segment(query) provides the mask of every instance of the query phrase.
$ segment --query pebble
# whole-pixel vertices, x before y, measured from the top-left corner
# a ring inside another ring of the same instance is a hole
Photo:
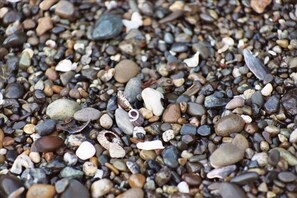
[[[215,125],[215,133],[220,136],[224,136],[222,137],[228,136],[232,133],[238,133],[242,131],[245,125],[245,123],[244,121],[239,115],[235,114],[231,114],[221,118]]]
[[[18,47],[22,45],[26,42],[27,38],[26,34],[23,32],[18,32],[20,31],[13,33],[6,37],[6,38],[3,42],[3,46],[7,48],[11,48]]]
[[[94,162],[88,162],[88,161],[84,163],[83,166],[83,171],[86,176],[91,177],[95,176],[96,172],[97,172],[97,168],[96,164],[92,163]]]
[[[254,11],[260,14],[264,12],[265,8],[273,1],[271,0],[251,0],[250,5]]]
[[[46,184],[34,184],[34,185],[30,187],[26,195],[26,198],[50,198],[54,197],[56,193],[55,188],[54,186]]]
[[[120,108],[118,108],[115,112],[115,118],[117,126],[126,134],[128,135],[132,135],[133,133],[133,131],[134,127],[130,121],[130,119],[128,113],[124,110]]]
[[[272,150],[269,152],[268,159],[268,163],[274,166],[276,166],[278,163],[280,159],[280,152],[277,150]]]
[[[142,188],[144,185],[146,179],[144,175],[140,174],[133,174],[129,177],[128,182],[131,188]]]
[[[164,97],[162,93],[158,91],[151,88],[145,88],[142,92],[141,94],[146,108],[151,111],[152,111],[154,115],[159,116],[161,116],[163,112],[164,108],[161,102],[161,99],[165,98]]]
[[[229,175],[237,169],[236,165],[228,165],[230,166],[226,166],[219,168],[214,169],[207,173],[207,178],[212,179],[216,178],[223,179],[224,179]]]
[[[113,38],[117,36],[121,33],[123,26],[122,20],[120,16],[108,13],[109,14],[102,14],[96,23],[92,31],[92,38],[96,40],[102,40],[109,39]]]
[[[162,137],[163,141],[168,142],[173,139],[174,139],[175,135],[174,131],[170,129],[171,130],[168,130],[164,132],[163,131]]]
[[[13,174],[18,174],[22,173],[23,169],[22,171],[23,166],[25,168],[34,168],[34,164],[33,163],[29,157],[29,156],[25,154],[22,154],[18,156],[17,157],[14,161],[12,167],[10,168],[10,172],[15,173]]]
[[[56,14],[62,18],[68,19],[72,19],[73,16],[75,11],[74,5],[70,2],[65,0],[61,1],[59,1],[55,7],[55,14]]]
[[[142,189],[140,188],[130,188],[130,189],[121,194],[116,197],[117,198],[144,198],[144,193]]]
[[[38,168],[29,168],[24,170],[21,176],[21,178],[27,188],[28,188],[34,184],[40,183],[41,184],[47,184],[48,182],[47,176],[44,169]]]
[[[224,107],[229,101],[229,99],[225,98],[219,98],[214,95],[208,95],[210,96],[206,96],[204,102],[204,106],[207,108],[215,108]]]
[[[110,156],[113,158],[123,158],[126,154],[125,150],[117,143],[111,143],[108,151],[109,151]]]
[[[297,115],[297,88],[289,90],[287,93],[285,93],[281,100],[281,102],[287,113],[291,116],[293,116]]]
[[[265,111],[269,114],[271,114],[276,113],[279,109],[280,102],[278,96],[274,95],[270,97],[269,97],[267,101],[265,102],[264,107]]]
[[[188,58],[183,61],[188,67],[197,67],[199,63],[199,58],[200,52],[198,51],[190,58]]]
[[[223,198],[237,197],[240,198],[247,198],[246,194],[245,193],[240,187],[235,184],[229,183],[225,183],[225,182],[220,184],[220,188],[219,190],[222,197]]]
[[[251,183],[257,180],[259,177],[258,173],[254,172],[247,172],[236,176],[231,179],[231,182],[234,183],[241,185],[246,185]]]
[[[22,181],[17,177],[11,174],[0,175],[0,192],[1,196],[5,197],[9,197],[9,195],[18,189],[22,187],[23,187]],[[24,196],[24,193],[23,194]]]
[[[46,115],[48,115],[51,119],[58,120],[62,120],[70,118],[77,112],[80,108],[79,104],[74,101],[67,99],[58,99],[49,104],[46,110]]]
[[[77,63],[72,63],[72,61],[68,59],[63,59],[65,60],[62,60],[56,65],[55,70],[58,71],[63,72],[67,72],[72,70],[76,70],[77,68]]]
[[[212,166],[216,168],[234,164],[235,163],[236,163],[244,158],[244,151],[236,146],[230,143],[224,143],[212,153],[209,159]],[[236,152],[233,151],[238,151]]]
[[[20,83],[12,83],[8,84],[4,92],[4,96],[5,98],[14,99],[21,99],[25,93],[25,87]]]
[[[273,90],[273,88],[271,84],[272,83],[269,83],[265,85],[261,91],[262,95],[268,97],[266,96],[270,96]]]
[[[27,134],[33,134],[35,131],[35,125],[33,124],[26,124],[23,129],[23,131]]]
[[[279,151],[280,155],[280,157],[287,161],[290,166],[296,166],[297,164],[297,158],[289,151],[283,148],[277,147],[271,150],[271,151],[275,150]]]
[[[55,136],[44,136],[38,139],[33,143],[31,148],[31,152],[53,152],[57,150],[64,145],[64,141],[59,137]]]
[[[239,107],[243,107],[245,102],[243,98],[241,97],[234,97],[233,99],[226,104],[225,108],[230,110],[235,109]]]
[[[155,160],[156,156],[157,157],[156,153],[152,150],[141,150],[139,154],[140,157],[144,160]]]
[[[113,187],[113,182],[108,179],[103,179],[96,181],[92,183],[91,188],[91,194],[92,198],[98,198],[103,196],[109,193]]]
[[[295,174],[294,174],[290,172],[286,171],[284,172],[280,172],[278,175],[278,179],[283,182],[288,183],[296,181],[297,178]]]
[[[197,103],[189,102],[188,103],[187,113],[191,115],[192,116],[201,116],[205,114],[206,113],[205,108],[201,105]]]
[[[139,68],[137,64],[133,61],[129,60],[121,60],[115,67],[115,72],[114,77],[117,82],[121,83],[125,83],[127,82],[134,77],[139,73]]]
[[[162,118],[163,122],[173,123],[177,123],[178,119],[181,118],[181,113],[180,108],[178,104],[169,104],[165,110],[164,110]]]
[[[46,17],[39,18],[38,21],[38,25],[36,29],[36,32],[38,36],[40,36],[44,34],[53,28],[53,26],[52,19],[50,17],[46,16]]]
[[[193,173],[186,173],[185,175],[184,173],[182,177],[185,182],[190,186],[198,186],[200,185],[202,181],[201,177],[197,174]]]
[[[45,11],[46,10],[47,10],[59,0],[46,0],[42,1],[39,5],[39,7],[40,9]]]
[[[96,151],[94,145],[87,141],[84,141],[78,148],[76,151],[76,155],[82,160],[86,160],[90,158],[95,155]]]
[[[113,124],[113,120],[111,118],[108,114],[104,114],[100,117],[99,122],[101,126],[102,127],[106,129],[110,129],[111,128]]]
[[[82,184],[78,181],[73,179],[69,181],[69,184],[65,191],[64,191],[60,197],[61,198],[70,198],[68,197],[75,198],[90,197],[90,195],[87,188]]]
[[[63,193],[68,186],[69,184],[69,180],[64,178],[62,179],[61,179],[56,182],[55,183],[55,189],[58,194],[59,194]]]
[[[82,178],[84,174],[83,171],[76,169],[72,167],[67,167],[63,168],[60,172],[60,176],[63,178],[74,179],[80,179]]]
[[[41,136],[46,136],[50,134],[55,130],[56,126],[56,121],[51,119],[47,119],[43,121],[35,126],[35,131]]]
[[[138,142],[136,145],[138,149],[147,150],[153,150],[160,149],[164,149],[164,147],[162,143],[162,141],[158,140],[154,140],[152,141]]]
[[[180,182],[177,186],[180,193],[189,193],[190,191],[188,184],[186,182],[182,181],[183,182]]]
[[[172,176],[171,171],[166,167],[163,168],[159,171],[157,172],[155,176],[155,180],[159,187],[160,185],[161,187],[167,183],[168,182],[169,182]]]
[[[236,134],[236,135],[232,141],[232,144],[236,145],[236,146],[244,151],[248,148],[249,148],[249,142],[246,137],[240,134]]]
[[[30,55],[27,51],[23,51],[20,58],[19,63],[19,67],[25,70],[31,65],[31,59]]]
[[[66,152],[63,157],[63,159],[66,164],[66,165],[70,166],[74,166],[77,162],[78,161],[78,157],[75,155],[71,153],[67,152]]]
[[[259,153],[254,154],[254,155],[251,160],[253,161],[257,161],[258,165],[262,167],[266,166],[268,163],[268,157],[267,153],[263,152]]]
[[[143,25],[142,16],[138,13],[140,12],[133,12],[131,18],[131,20],[129,20],[123,19],[122,22],[125,27],[126,27],[126,31],[128,32],[133,29],[137,29],[141,26]]]
[[[181,135],[191,135],[195,136],[197,131],[197,127],[196,127],[191,124],[183,124],[181,129],[180,132]]]
[[[135,78],[131,78],[127,83],[125,87],[124,93],[123,93],[124,95],[130,103],[133,103],[137,101],[137,95],[141,94],[141,92],[142,90],[140,85],[142,84],[141,79],[140,77],[133,77]]]
[[[41,157],[39,153],[37,152],[30,152],[29,156],[32,161],[32,162],[37,163],[39,163],[41,161]]]
[[[290,143],[296,143],[297,141],[297,129],[293,130],[293,131],[290,135],[289,139]]]
[[[93,121],[99,119],[99,118],[101,114],[101,112],[100,111],[96,109],[91,107],[87,107],[77,111],[74,115],[74,119],[78,121],[86,122],[90,120]]]
[[[170,147],[167,147],[163,150],[162,155],[165,165],[166,165],[171,168],[177,168],[179,164],[178,163],[179,152],[178,152],[177,148],[173,146],[168,146]]]
[[[197,132],[198,135],[205,137],[210,135],[212,130],[210,126],[208,125],[200,125],[202,126],[198,127]]]

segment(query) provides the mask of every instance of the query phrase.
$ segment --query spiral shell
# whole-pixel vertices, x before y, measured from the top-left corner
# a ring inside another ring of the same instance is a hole
[[[122,91],[118,91],[117,96],[117,102],[120,107],[125,110],[128,111],[132,109],[132,106],[131,105],[127,99],[124,95]]]
[[[131,109],[128,113],[129,119],[131,123],[135,126],[141,126],[144,122],[144,118],[142,114],[137,110],[135,109]]]

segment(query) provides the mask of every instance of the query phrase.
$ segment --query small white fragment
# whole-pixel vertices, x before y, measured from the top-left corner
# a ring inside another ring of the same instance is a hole
[[[2,93],[0,91],[0,105],[4,104],[4,101]]]
[[[188,67],[197,67],[199,63],[199,56],[200,54],[198,50],[192,57],[184,60],[183,62],[187,64]]]
[[[34,168],[34,164],[33,163],[29,157],[29,156],[25,154],[22,154],[18,156],[15,160],[10,170],[10,172],[14,173],[15,174],[21,174],[22,172],[22,167],[27,168],[25,169],[30,168]]]
[[[108,11],[109,10],[116,8],[118,6],[116,1],[105,1],[105,5]]]
[[[290,135],[289,139],[290,143],[296,143],[297,141],[297,127]]]
[[[180,193],[189,193],[190,192],[188,184],[184,181],[180,182],[177,186]]]
[[[262,95],[265,96],[270,96],[273,90],[273,88],[271,84],[272,83],[269,83],[265,85],[261,91]]]
[[[161,102],[161,99],[165,98],[164,97],[162,93],[158,91],[151,88],[145,88],[142,92],[141,94],[144,101],[145,106],[147,109],[152,111],[154,115],[159,116],[161,116],[163,112],[164,108]]]
[[[171,129],[166,131],[162,134],[162,139],[166,142],[168,142],[173,139],[174,139],[175,135],[173,130]]]
[[[85,49],[85,45],[82,43],[75,43],[74,46],[74,50],[76,51],[80,50],[84,50]]]
[[[242,119],[246,122],[244,123],[251,123],[252,122],[252,118],[250,116],[246,115],[241,115]]]
[[[56,67],[55,69],[56,71],[67,72],[73,70],[75,70],[77,68],[77,64],[79,63],[73,63],[69,60],[67,59],[63,59],[65,60],[60,61]]]
[[[136,144],[136,145],[138,149],[147,150],[153,150],[160,149],[164,149],[164,147],[162,143],[162,141],[158,140],[155,140],[153,141],[140,142]]]
[[[141,26],[143,25],[142,16],[137,12],[133,12],[132,17],[131,15],[131,20],[129,20],[123,19],[122,21],[127,30],[126,30],[127,32],[131,30],[132,29],[137,29]]]
[[[55,48],[56,46],[56,42],[53,40],[47,40],[45,44],[47,46],[51,48]]]

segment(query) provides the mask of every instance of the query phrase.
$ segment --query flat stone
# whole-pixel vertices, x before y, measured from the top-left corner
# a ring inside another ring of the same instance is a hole
[[[163,122],[173,123],[177,123],[178,119],[181,118],[181,113],[180,108],[178,104],[169,104],[165,110],[164,110],[162,118]]]
[[[162,153],[162,155],[165,165],[166,165],[171,168],[177,168],[179,166],[178,159],[180,154],[179,153],[176,147],[172,146],[168,146],[170,147],[165,148]]]
[[[78,148],[76,151],[76,155],[82,160],[86,160],[90,158],[95,155],[96,151],[94,145],[87,141],[84,141]]]
[[[212,166],[216,168],[234,164],[238,162],[244,158],[244,151],[236,146],[230,143],[224,143],[212,153],[209,159]],[[236,151],[238,152],[233,152]]]
[[[102,40],[109,39],[113,38],[117,36],[121,33],[123,26],[122,20],[120,16],[107,13],[109,14],[102,14],[96,23],[92,31],[92,38],[96,40]]]
[[[70,19],[73,17],[75,9],[73,4],[72,3],[68,1],[63,0],[58,2],[55,8],[55,13],[59,16],[63,18]]]
[[[227,109],[233,109],[244,106],[245,101],[244,100],[242,97],[236,97],[234,98],[230,101],[229,101],[225,107]]]
[[[231,114],[221,118],[215,125],[215,131],[217,135],[225,137],[226,136],[228,136],[232,133],[237,133],[242,131],[245,125],[245,123],[244,121],[239,115],[235,114]]]
[[[98,198],[103,196],[109,193],[110,191],[113,187],[113,183],[108,179],[102,179],[97,181],[96,181],[92,184],[91,189],[91,194],[93,198]]]
[[[283,182],[288,183],[296,181],[297,178],[296,175],[290,172],[286,171],[282,172],[281,171],[278,175],[278,179]]]
[[[50,198],[54,197],[56,193],[55,191],[55,187],[51,185],[45,184],[34,184],[34,185],[30,187],[26,195],[26,198]]]
[[[263,152],[259,153],[254,154],[254,155],[251,160],[253,161],[257,161],[258,165],[262,167],[266,166],[268,163],[268,157],[267,153]]]
[[[83,171],[70,167],[66,167],[64,168],[60,171],[60,175],[62,178],[73,179],[80,179],[82,178],[84,174]]]
[[[74,101],[66,99],[58,99],[49,104],[46,110],[46,115],[47,115],[52,119],[59,120],[63,120],[71,117],[80,109],[80,105]]]
[[[86,122],[90,120],[93,121],[99,119],[100,115],[101,117],[101,113],[100,111],[96,109],[91,107],[87,107],[77,111],[74,115],[74,119],[78,121]]]
[[[237,197],[240,198],[247,198],[246,194],[240,187],[235,184],[229,183],[222,183],[219,190],[222,197],[223,198]]]
[[[240,134],[236,134],[236,135],[232,141],[232,144],[236,145],[236,146],[244,151],[248,148],[249,148],[249,140],[248,142],[247,138]]]
[[[47,119],[43,121],[35,126],[35,131],[41,136],[46,136],[50,134],[55,130],[56,126],[56,121],[51,119]]]
[[[115,119],[118,126],[124,133],[128,135],[132,135],[133,133],[133,131],[134,127],[130,121],[128,113],[124,110],[120,108],[118,108],[115,112]]]
[[[33,144],[31,148],[31,152],[53,152],[57,150],[64,145],[64,142],[60,137],[56,136],[44,136],[36,140]]]
[[[241,185],[246,185],[251,183],[257,180],[259,177],[258,173],[254,172],[247,172],[236,176],[231,179],[231,182],[234,183]]]
[[[207,174],[207,178],[212,179],[217,178],[221,179],[225,179],[228,176],[237,169],[236,165],[228,165],[230,166],[226,166],[219,168],[217,168],[212,170],[208,173]]]
[[[131,78],[135,77],[139,72],[139,68],[137,64],[133,61],[129,60],[121,60],[115,67],[115,73],[114,77],[116,81],[120,83],[124,83],[128,82]]]
[[[278,97],[274,95],[274,96],[269,97],[267,101],[265,102],[264,107],[265,111],[269,114],[272,114],[278,112],[280,104],[280,101]]]
[[[192,116],[201,116],[205,114],[206,113],[205,108],[201,105],[197,103],[189,102],[188,103],[187,113],[191,115]]]
[[[221,98],[217,97],[214,95],[210,95],[206,97],[205,96],[204,105],[207,108],[215,108],[224,107],[229,101],[229,99],[225,98]]]
[[[141,94],[141,92],[142,90],[140,85],[142,84],[141,79],[142,78],[136,77],[132,78],[127,82],[127,83],[125,87],[124,93],[123,93],[124,95],[130,103],[134,103],[137,99],[137,95]]]
[[[140,188],[130,188],[130,189],[121,194],[116,197],[117,198],[144,198],[144,193],[142,189]]]
[[[38,25],[36,29],[36,32],[38,36],[40,36],[44,34],[53,28],[53,24],[51,18],[47,16],[45,17],[39,18],[38,21]]]
[[[285,149],[280,147],[277,147],[271,150],[271,151],[275,150],[279,151],[280,155],[280,157],[284,159],[286,161],[287,161],[290,166],[296,166],[297,164],[297,157],[294,155],[289,151]]]
[[[46,0],[42,1],[39,5],[39,7],[40,9],[45,11],[46,10],[47,10],[59,0]]]
[[[90,195],[88,189],[82,184],[78,181],[73,179],[74,180],[70,180],[69,184],[65,191],[64,191],[60,197],[61,198],[70,198],[68,197],[75,198],[90,197]]]

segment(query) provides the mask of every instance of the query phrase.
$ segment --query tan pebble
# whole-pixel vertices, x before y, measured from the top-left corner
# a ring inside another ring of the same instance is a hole
[[[43,17],[38,20],[38,25],[36,29],[36,32],[38,36],[40,36],[44,34],[48,31],[52,29],[53,28],[53,24],[51,18],[49,17]]]
[[[144,186],[145,180],[146,179],[144,175],[140,174],[134,174],[130,176],[128,182],[130,186],[130,187],[134,188],[135,187],[142,188]]]
[[[137,75],[139,71],[139,67],[138,66],[134,61],[128,60],[121,60],[115,67],[115,73],[114,77],[117,82],[121,83],[125,83],[129,81],[129,80]]]
[[[50,80],[54,81],[58,79],[59,77],[58,73],[53,69],[52,68],[48,68],[45,73],[45,74],[49,80]]]
[[[176,123],[181,116],[181,113],[180,108],[178,104],[171,104],[167,106],[163,113],[162,120],[165,122],[172,123]]]
[[[39,163],[41,161],[41,157],[39,153],[37,152],[31,152],[29,155],[29,156],[32,161],[32,162],[37,163]]]
[[[3,146],[3,141],[5,136],[3,131],[0,127],[0,148],[4,147]]]
[[[284,40],[276,40],[276,43],[283,48],[288,48],[289,43],[288,40],[282,39]]]
[[[56,85],[52,85],[54,86],[51,86],[52,91],[55,93],[60,94],[60,93],[64,88],[64,87]]]
[[[240,134],[237,134],[232,141],[232,144],[236,145],[237,147],[242,149],[244,152],[248,147],[249,149],[249,143],[246,137]]]
[[[56,3],[58,0],[46,0],[42,1],[39,5],[39,7],[41,10],[45,10],[44,11],[49,9],[52,5]]]
[[[140,110],[139,108],[139,111],[143,116],[145,119],[149,119],[154,116],[153,115],[152,111],[149,110],[145,108],[141,108]]]
[[[4,137],[3,141],[3,145],[4,147],[8,146],[13,145],[15,141],[14,142],[14,138],[7,136],[5,137]]]
[[[227,109],[233,109],[244,106],[245,101],[244,100],[242,97],[236,97],[234,98],[230,101],[229,101],[225,107]]]
[[[27,29],[32,29],[36,27],[36,24],[34,20],[30,19],[25,19],[27,20],[24,20],[22,24],[23,24],[24,29],[29,30]]]
[[[109,169],[116,175],[118,175],[120,173],[119,170],[116,169],[113,165],[109,163],[108,163],[103,164]]]
[[[144,193],[142,189],[140,188],[131,188],[129,189],[123,193],[117,196],[116,198],[142,198],[144,197]]]
[[[56,194],[55,187],[51,185],[45,184],[33,184],[29,189],[26,195],[26,198],[53,198],[55,195]]]
[[[250,4],[254,11],[260,14],[264,12],[265,8],[273,1],[271,0],[251,0]]]

